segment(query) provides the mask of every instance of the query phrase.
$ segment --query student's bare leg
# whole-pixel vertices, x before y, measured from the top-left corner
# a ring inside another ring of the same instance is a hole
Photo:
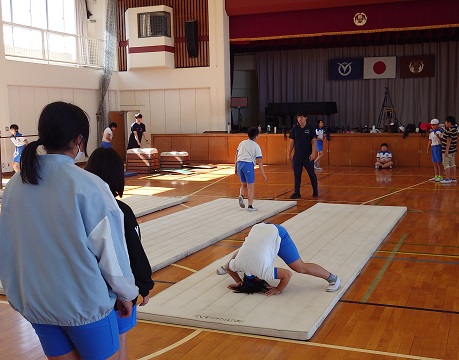
[[[330,277],[331,273],[319,265],[314,263],[305,263],[301,260],[303,259],[299,259],[287,265],[296,272],[305,274],[321,278],[326,280]]]
[[[127,332],[120,334],[120,345],[119,356],[119,360],[128,360],[127,341]]]
[[[248,190],[248,187],[246,182],[245,182],[241,184],[240,191],[240,196],[241,194],[244,198],[244,196]]]
[[[249,183],[251,184],[247,184],[248,196],[248,206],[251,206],[253,204],[254,194],[254,183]]]
[[[19,172],[20,170],[20,166],[18,162],[14,162],[13,160],[12,165],[12,166],[15,172]]]

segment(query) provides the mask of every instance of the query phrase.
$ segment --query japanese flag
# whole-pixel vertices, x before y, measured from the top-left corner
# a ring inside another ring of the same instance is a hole
[[[369,58],[364,58],[364,79],[372,79],[395,78],[396,76],[396,57],[371,57]]]

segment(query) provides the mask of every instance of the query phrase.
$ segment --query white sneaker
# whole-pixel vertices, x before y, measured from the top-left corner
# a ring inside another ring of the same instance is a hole
[[[444,179],[440,181],[440,184],[450,184],[451,182],[451,180],[449,179]]]
[[[338,290],[341,284],[341,281],[339,277],[337,277],[335,281],[329,283],[329,284],[326,290],[328,292],[334,292]]]
[[[242,195],[241,195],[238,197],[239,205],[241,208],[245,208],[244,199]]]
[[[315,166],[314,165],[315,170],[323,170],[321,167]]]
[[[455,179],[451,179],[451,183],[457,183],[457,180]]]
[[[247,211],[257,211],[258,209],[253,207],[249,207],[248,206]]]
[[[224,265],[222,266],[220,266],[216,271],[218,275],[223,275],[227,273],[226,268]]]

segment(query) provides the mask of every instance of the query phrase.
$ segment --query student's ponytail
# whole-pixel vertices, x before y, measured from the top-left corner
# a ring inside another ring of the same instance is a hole
[[[20,173],[23,183],[38,185],[38,179],[40,179],[39,173],[39,169],[37,149],[41,144],[41,140],[37,140],[32,142],[31,142],[26,146],[22,152],[20,160]]]

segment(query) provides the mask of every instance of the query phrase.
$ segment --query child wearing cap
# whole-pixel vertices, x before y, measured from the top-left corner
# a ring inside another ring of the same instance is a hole
[[[429,179],[431,181],[440,182],[442,179],[441,172],[442,154],[441,145],[441,141],[443,134],[443,130],[439,126],[439,119],[433,119],[430,121],[431,129],[429,135],[427,147],[427,155],[429,152],[429,148],[433,149],[432,150],[432,159],[434,170],[434,174],[435,174],[433,178]]]

